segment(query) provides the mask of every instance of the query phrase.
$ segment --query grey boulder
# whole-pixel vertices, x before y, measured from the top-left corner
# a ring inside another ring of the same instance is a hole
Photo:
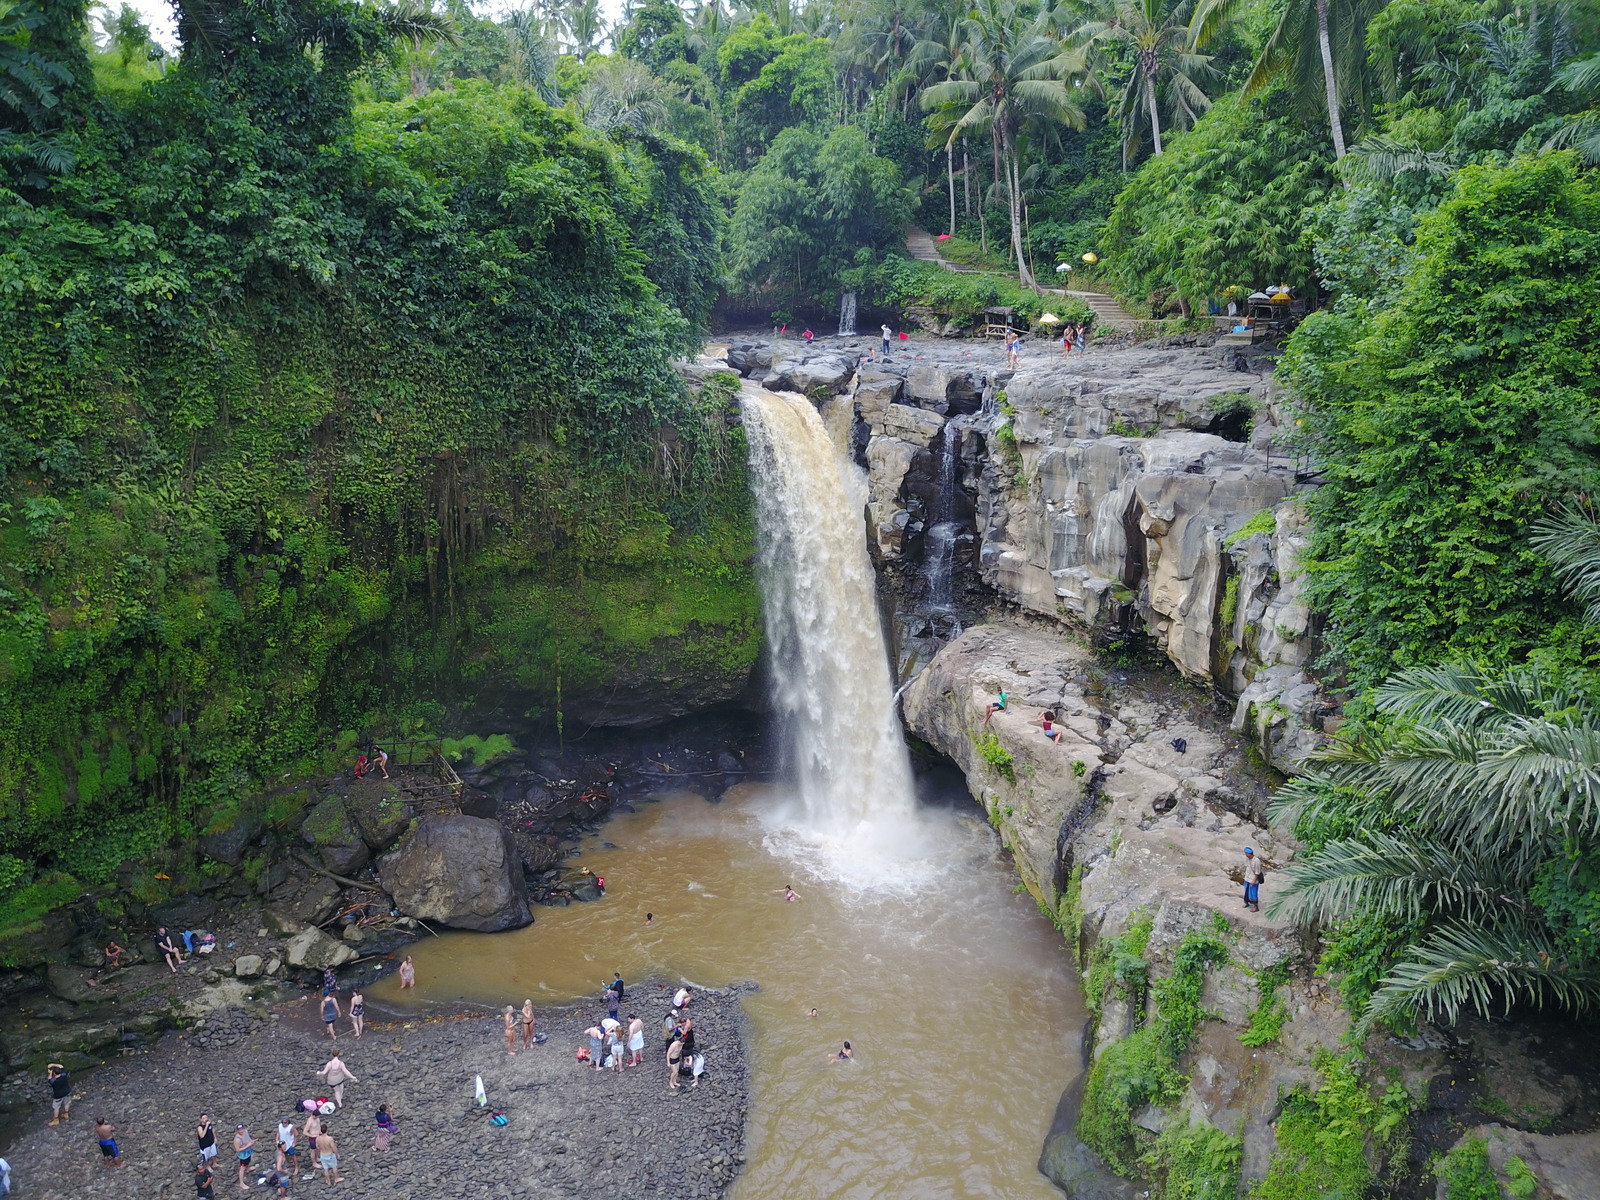
[[[401,913],[450,927],[487,932],[522,927],[532,922],[523,871],[515,848],[498,822],[481,818],[450,814],[426,816],[417,821],[395,850],[379,859],[379,878]]]
[[[322,969],[340,966],[359,957],[358,952],[315,927],[308,927],[300,933],[291,938],[285,947],[285,956],[289,965],[298,968]]]

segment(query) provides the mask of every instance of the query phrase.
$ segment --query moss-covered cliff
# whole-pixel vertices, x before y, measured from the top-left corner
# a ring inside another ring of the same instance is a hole
[[[341,42],[309,55],[292,29],[230,29],[227,46],[188,45],[181,66],[131,100],[84,98],[61,140],[78,159],[70,176],[0,180],[0,741],[0,914],[15,922],[109,874],[121,859],[188,838],[215,804],[308,762],[339,729],[417,727],[449,705],[479,702],[516,715],[635,720],[738,694],[760,645],[741,431],[726,422],[727,391],[689,392],[670,362],[691,347],[716,276],[720,218],[704,157],[669,138],[605,138],[522,90],[471,84],[406,102],[350,109],[348,78],[362,60]]]

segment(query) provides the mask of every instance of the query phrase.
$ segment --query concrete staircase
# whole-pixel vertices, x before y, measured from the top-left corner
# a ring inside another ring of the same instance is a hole
[[[924,230],[914,228],[907,233],[906,248],[909,255],[916,260],[938,264],[946,269],[960,273],[982,273],[973,268],[947,261],[940,256],[932,236]]]

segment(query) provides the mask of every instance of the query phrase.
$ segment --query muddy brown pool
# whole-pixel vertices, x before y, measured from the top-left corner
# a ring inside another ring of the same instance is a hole
[[[1016,884],[991,830],[974,817],[943,811],[919,814],[931,851],[909,866],[902,861],[861,885],[831,881],[812,854],[794,853],[770,821],[781,798],[768,789],[742,788],[718,806],[689,794],[670,794],[614,819],[584,846],[581,862],[608,879],[601,902],[537,909],[534,926],[498,935],[452,933],[415,944],[418,986],[403,1003],[547,1004],[595,994],[616,969],[628,980],[667,979],[716,986],[753,979],[762,987],[746,1001],[752,1032],[749,1160],[731,1194],[735,1200],[905,1200],[909,1198],[1049,1198],[1060,1194],[1035,1168],[1058,1096],[1076,1072],[1083,1011],[1062,939]],[[658,992],[634,989],[624,1006],[655,1024],[666,1007]],[[392,976],[368,993],[389,1007],[403,1006]],[[844,1038],[856,1047],[856,1062],[830,1062]],[[803,898],[794,904],[773,893],[791,882]]]

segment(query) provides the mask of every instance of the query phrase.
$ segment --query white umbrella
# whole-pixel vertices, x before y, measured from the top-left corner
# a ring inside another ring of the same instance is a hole
[[[475,1075],[475,1100],[480,1107],[486,1107],[488,1104],[487,1097],[481,1075]]]

